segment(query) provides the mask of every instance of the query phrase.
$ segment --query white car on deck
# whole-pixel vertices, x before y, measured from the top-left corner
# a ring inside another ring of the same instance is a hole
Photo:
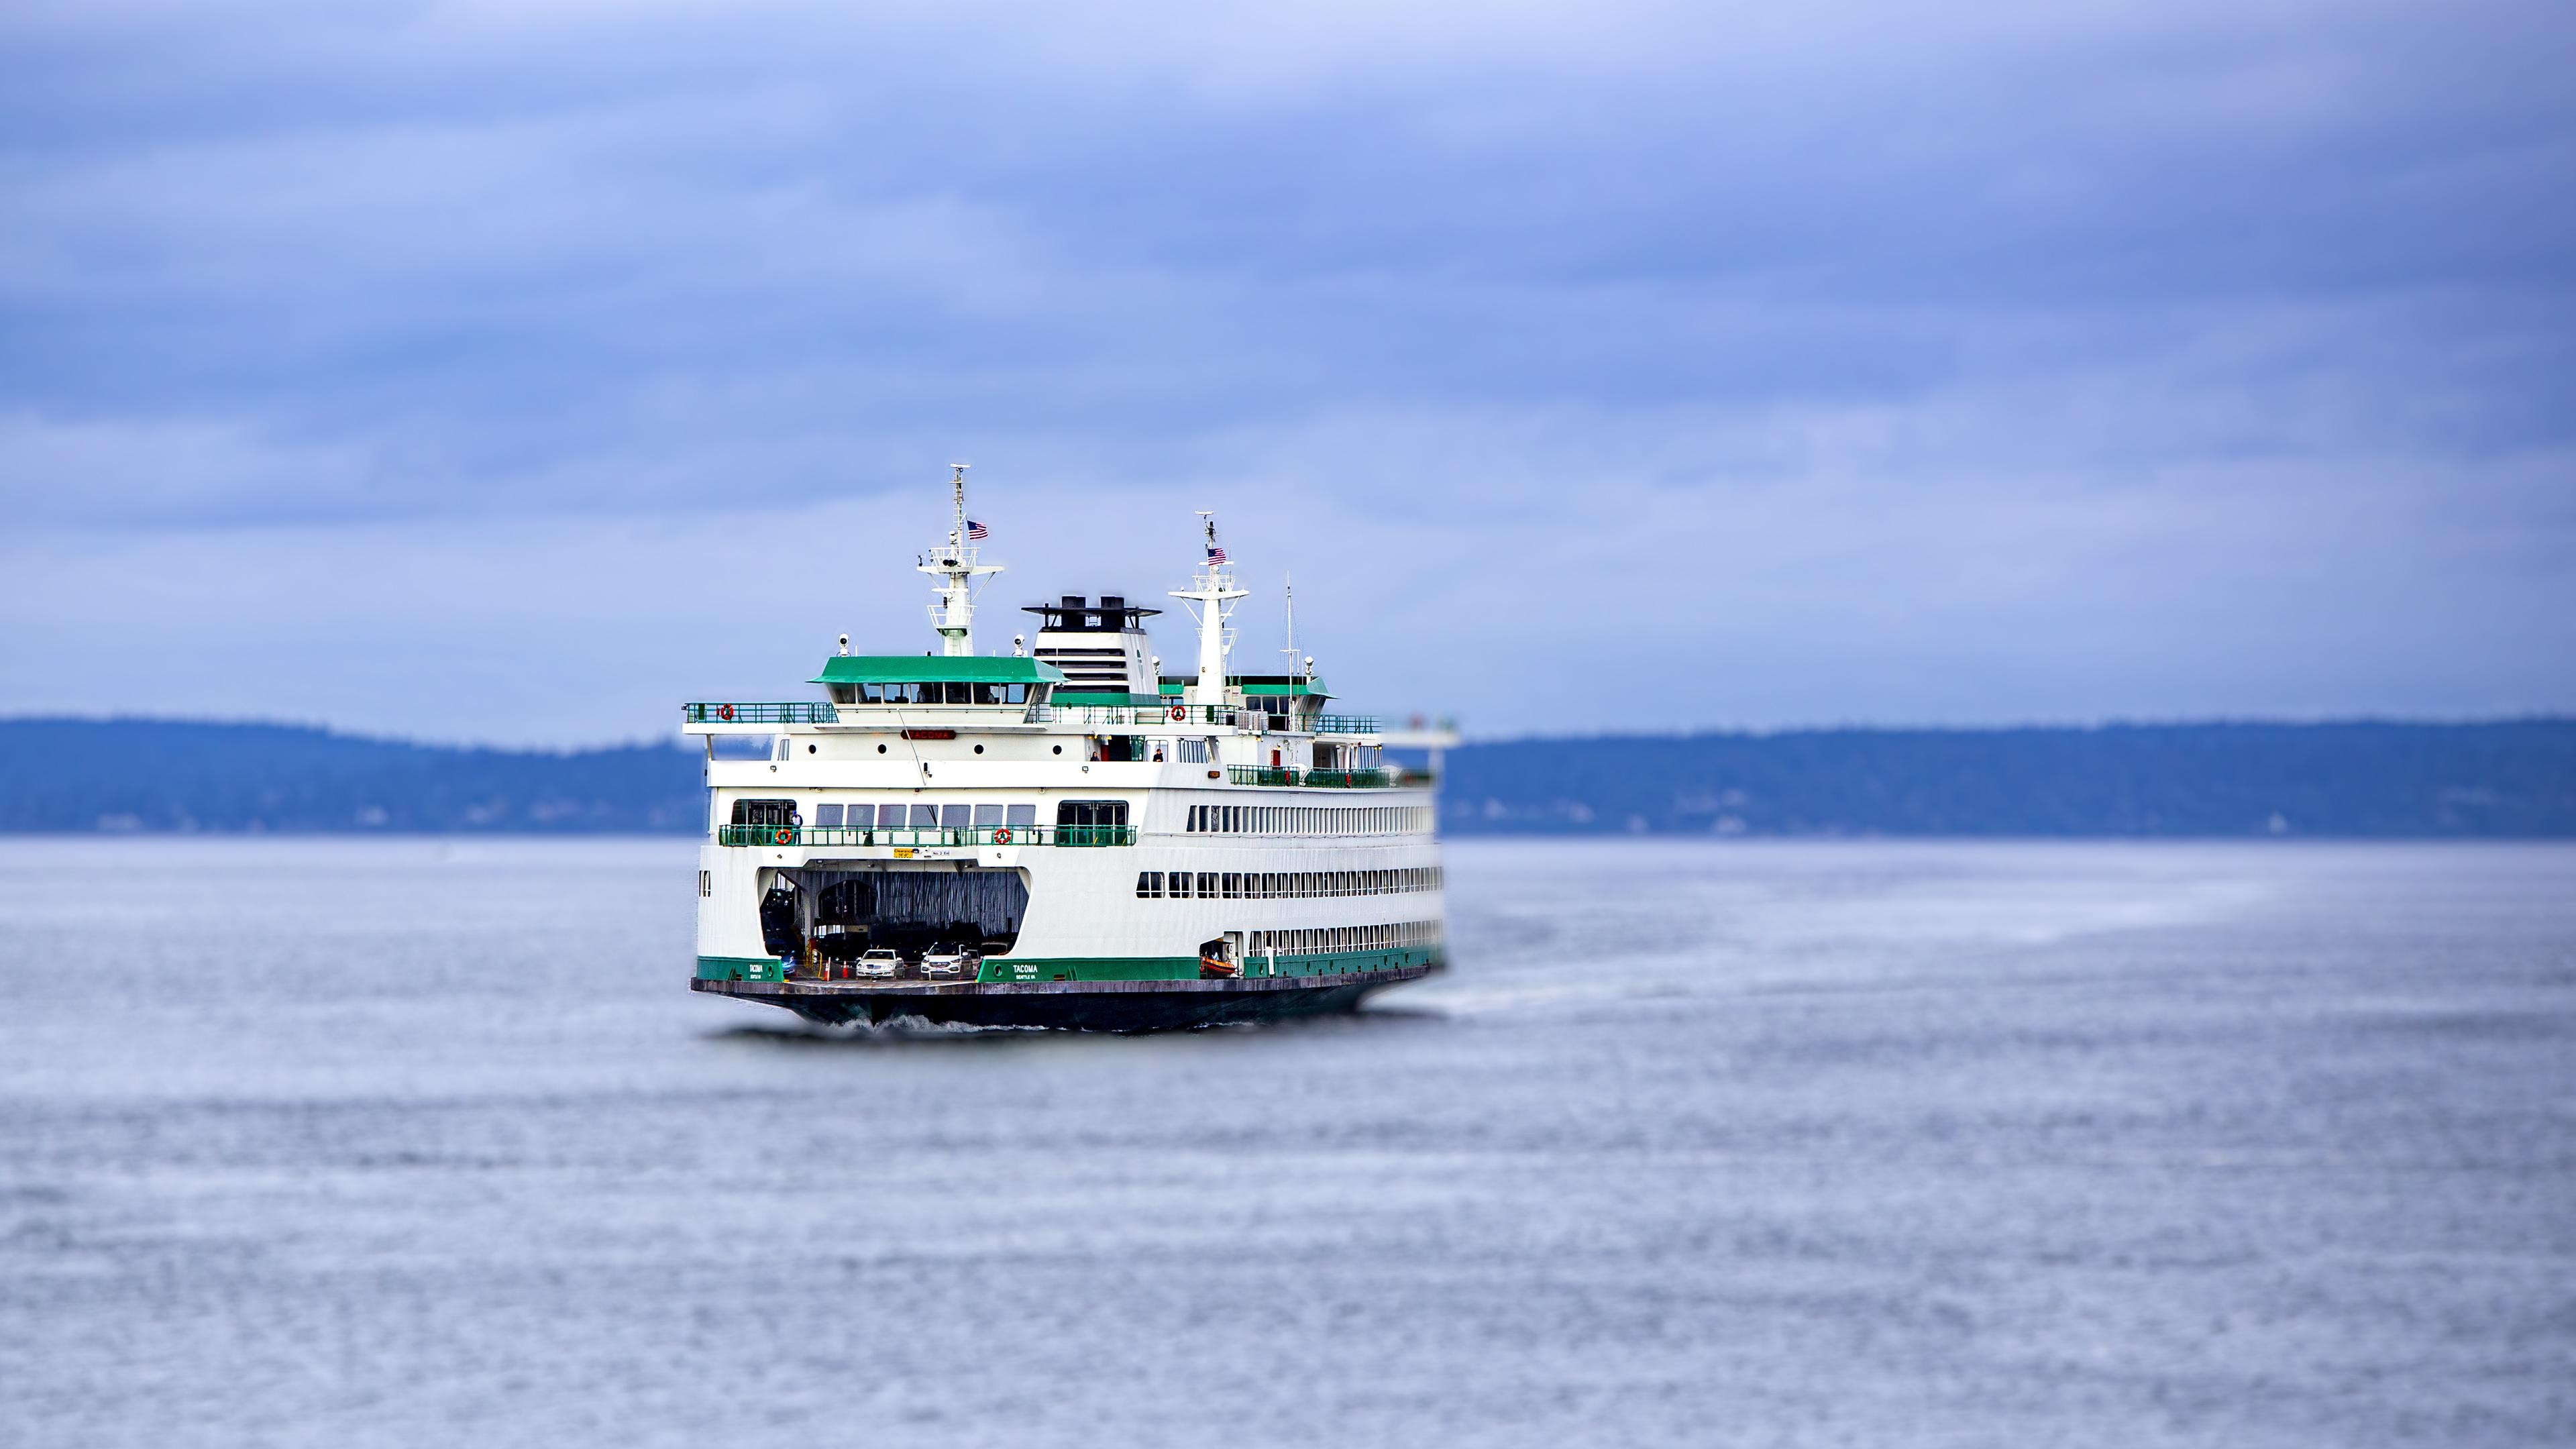
[[[853,976],[863,979],[893,979],[898,975],[902,962],[899,953],[889,949],[871,949],[863,953],[853,966]]]

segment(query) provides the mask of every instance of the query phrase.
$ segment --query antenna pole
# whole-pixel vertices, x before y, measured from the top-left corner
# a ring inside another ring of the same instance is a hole
[[[1184,693],[1187,704],[1212,709],[1227,705],[1225,674],[1228,636],[1224,618],[1236,602],[1248,596],[1248,591],[1237,588],[1230,567],[1216,541],[1216,527],[1211,512],[1201,510],[1198,515],[1203,521],[1204,545],[1202,558],[1192,576],[1190,589],[1171,591],[1172,596],[1195,603],[1200,629],[1198,675],[1196,683]]]
[[[969,541],[964,505],[965,463],[953,463],[951,472],[953,524],[945,545],[921,556],[919,571],[944,581],[934,588],[939,600],[930,606],[931,619],[947,656],[965,656],[974,653],[971,628],[973,585],[977,579],[1002,571],[999,565],[981,564],[976,547]]]
[[[1286,645],[1283,651],[1289,655],[1289,665],[1288,674],[1293,677],[1299,675],[1299,658],[1294,639],[1293,578],[1286,578],[1284,582],[1284,596],[1286,619]]]

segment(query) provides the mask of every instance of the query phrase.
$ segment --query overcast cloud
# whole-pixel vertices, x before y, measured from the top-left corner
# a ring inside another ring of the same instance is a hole
[[[1061,592],[1160,593],[1190,564],[1190,509],[1217,507],[1250,583],[1244,658],[1278,660],[1278,582],[1295,574],[1299,642],[1354,705],[1453,711],[1476,733],[1727,725],[2576,710],[2576,9],[2545,3],[1303,5],[1242,14],[1204,5],[322,4],[21,4],[0,13],[1,708],[289,718],[440,738],[570,743],[667,731],[683,697],[792,697],[839,631],[890,650],[930,647],[910,555],[941,524],[945,463],[964,457],[1000,559],[981,642],[1007,642],[1019,604]]]

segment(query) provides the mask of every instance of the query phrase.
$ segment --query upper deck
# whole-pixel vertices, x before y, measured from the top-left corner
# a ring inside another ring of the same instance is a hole
[[[1226,617],[1248,591],[1238,588],[1211,518],[1205,524],[1204,557],[1178,597],[1192,606],[1200,652],[1196,674],[1161,673],[1143,624],[1163,611],[1131,604],[1123,594],[1067,595],[1030,609],[1043,623],[1036,655],[1017,637],[1010,653],[977,654],[972,634],[976,587],[1002,566],[983,561],[972,545],[989,531],[965,517],[963,468],[952,481],[955,517],[947,541],[922,554],[920,570],[941,580],[932,616],[943,647],[920,655],[851,654],[847,636],[813,679],[819,700],[699,700],[683,706],[683,732],[707,738],[708,782],[720,792],[798,783],[820,790],[969,789],[993,791],[1065,789],[1331,791],[1422,789],[1432,784],[1432,773],[1393,768],[1383,754],[1389,745],[1437,750],[1452,742],[1445,730],[1388,732],[1376,716],[1338,712],[1310,656],[1300,669],[1274,674],[1226,672],[1235,634]],[[770,736],[776,743],[758,763],[717,758],[717,738]]]

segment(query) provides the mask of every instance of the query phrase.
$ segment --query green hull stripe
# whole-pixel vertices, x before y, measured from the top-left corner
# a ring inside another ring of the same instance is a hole
[[[1164,957],[986,958],[977,979],[991,983],[1060,980],[1197,980],[1200,973],[1196,956]],[[1416,947],[1402,950],[1290,956],[1283,954],[1276,958],[1276,976],[1351,974],[1433,964],[1442,958],[1438,949]],[[1248,976],[1266,977],[1272,974],[1268,958],[1256,957],[1245,968]]]
[[[1199,963],[1195,956],[1145,957],[989,958],[983,961],[977,979],[987,982],[1187,980],[1199,979]],[[1276,976],[1343,975],[1433,964],[1442,959],[1439,950],[1418,947],[1404,950],[1277,957]],[[783,981],[784,963],[774,958],[698,956],[696,970],[698,979],[717,981]],[[1247,965],[1246,975],[1258,978],[1272,975],[1268,959],[1257,957]]]

